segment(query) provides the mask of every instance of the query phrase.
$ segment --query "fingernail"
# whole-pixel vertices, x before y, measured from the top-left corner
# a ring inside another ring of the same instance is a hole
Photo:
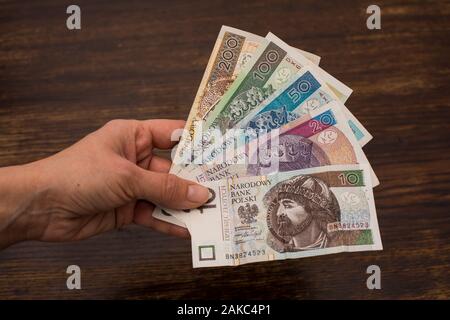
[[[203,203],[207,201],[209,196],[209,192],[208,189],[200,185],[189,185],[187,195],[187,199],[192,202],[197,203]]]

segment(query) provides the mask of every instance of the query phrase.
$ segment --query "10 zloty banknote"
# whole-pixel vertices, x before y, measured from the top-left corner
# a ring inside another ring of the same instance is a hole
[[[368,167],[362,163],[353,165],[332,165],[279,173],[265,176],[246,177],[208,182],[204,184],[210,189],[211,196],[208,202],[200,208],[174,214],[186,224],[191,234],[193,267],[234,266],[246,263],[264,261],[306,257],[348,251],[382,250],[382,248]]]

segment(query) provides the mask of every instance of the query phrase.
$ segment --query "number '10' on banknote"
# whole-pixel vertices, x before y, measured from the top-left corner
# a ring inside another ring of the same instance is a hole
[[[206,183],[211,193],[210,200],[201,208],[175,214],[177,218],[185,222],[191,232],[193,267],[236,266],[245,263],[305,257],[349,251],[382,250],[382,245],[378,225],[368,165],[356,164],[354,165],[334,165],[280,173],[274,175],[222,180]]]

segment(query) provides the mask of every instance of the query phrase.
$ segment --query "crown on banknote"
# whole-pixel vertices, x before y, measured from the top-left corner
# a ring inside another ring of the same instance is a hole
[[[266,193],[265,200],[266,204],[269,204],[273,202],[277,202],[281,199],[288,198],[299,201],[299,197],[303,200],[307,200],[302,202],[307,202],[304,204],[316,204],[314,205],[333,214],[339,207],[338,206],[337,201],[326,183],[320,179],[316,177],[305,175],[299,175],[276,185],[272,192]],[[332,218],[338,218],[337,216]]]
[[[297,186],[288,185],[284,185],[280,187],[279,192],[279,198],[283,198],[288,195],[292,194],[297,195],[299,195],[310,201],[311,201],[323,209],[328,210],[329,210],[329,200],[319,195],[319,194],[308,188]]]

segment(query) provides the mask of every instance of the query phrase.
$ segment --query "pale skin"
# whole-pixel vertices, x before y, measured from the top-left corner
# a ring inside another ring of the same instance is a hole
[[[84,138],[70,147],[50,157],[29,164],[0,168],[0,250],[15,243],[28,240],[49,241],[71,241],[83,239],[132,224],[136,224],[180,237],[190,237],[186,229],[156,219],[151,216],[156,205],[174,209],[188,209],[200,206],[208,200],[208,190],[193,182],[182,179],[168,173],[171,164],[170,160],[154,155],[152,149],[171,149],[175,143],[170,140],[173,131],[184,127],[185,122],[177,120],[114,120]]]

